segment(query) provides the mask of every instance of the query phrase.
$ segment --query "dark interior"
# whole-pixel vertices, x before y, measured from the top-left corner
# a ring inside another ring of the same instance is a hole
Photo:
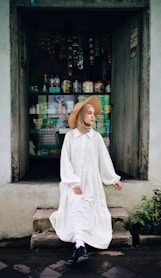
[[[128,9],[124,10],[120,9],[95,9],[97,8],[92,9],[86,8],[82,9],[82,8],[78,9],[72,8],[61,9],[59,8],[55,9],[33,8],[35,9],[23,8],[20,12],[25,23],[26,23],[26,27],[30,30],[35,29],[51,30],[54,32],[65,32],[69,33],[76,32],[84,32],[86,33],[91,32],[95,33],[102,32],[111,33],[121,24],[129,19],[136,11]]]
[[[66,33],[82,33],[86,34],[91,33],[108,33],[112,35],[115,29],[129,19],[136,11],[126,11],[122,10],[90,9],[86,8],[82,9],[58,9],[24,8],[19,10],[21,18],[22,18],[26,29],[29,40],[31,39],[31,35],[33,31],[37,31],[41,30],[48,31]],[[50,181],[59,180],[60,164],[60,158],[53,159],[45,158],[39,159],[30,159],[29,164],[29,170],[23,178],[23,180],[28,181]],[[29,53],[29,59],[30,63],[29,68],[29,77],[30,75],[30,66],[32,63],[31,53]],[[31,42],[28,42],[29,47]]]

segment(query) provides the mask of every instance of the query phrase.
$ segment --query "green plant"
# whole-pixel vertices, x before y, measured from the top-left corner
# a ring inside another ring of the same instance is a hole
[[[154,189],[153,192],[151,199],[148,199],[144,194],[141,199],[141,204],[136,206],[135,207],[131,214],[131,220],[132,224],[140,224],[144,226],[149,223],[154,222],[159,222],[161,219],[161,190],[157,189]]]

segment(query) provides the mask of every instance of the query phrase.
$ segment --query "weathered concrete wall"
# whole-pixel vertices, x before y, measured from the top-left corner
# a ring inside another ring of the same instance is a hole
[[[31,235],[33,230],[32,225],[32,218],[37,207],[38,208],[57,208],[59,200],[59,189],[58,184],[48,183],[43,184],[37,183],[33,184],[21,183],[14,184],[0,185],[0,239],[11,238],[19,238]],[[105,187],[105,191],[108,205],[108,207],[126,207],[130,212],[134,205],[139,204],[141,198],[143,194],[145,194],[150,197],[152,194],[152,190],[156,188],[156,187],[161,189],[161,185],[160,187],[147,181],[124,181],[122,190],[120,191],[116,190],[113,186],[109,186]]]
[[[10,121],[11,115],[10,106],[10,44],[9,21],[9,0],[0,0],[0,38],[1,36],[0,43],[0,183],[6,183],[10,182],[11,174],[11,143],[10,132],[11,128]]]
[[[7,238],[16,238],[23,237],[31,235],[32,231],[32,217],[37,207],[38,208],[47,208],[54,207],[52,208],[58,207],[59,193],[58,186],[49,183],[45,184],[41,183],[37,184],[17,183],[12,184],[0,185],[0,239]]]
[[[10,61],[9,16],[9,0],[0,0],[0,32],[1,36],[0,45],[0,59],[1,63],[0,72],[0,94],[1,98],[0,105],[0,128],[1,132],[0,139],[0,239],[6,238],[30,236],[32,232],[32,217],[37,207],[45,208],[58,206],[59,194],[58,184],[34,184],[20,183],[10,184],[11,168],[11,145],[10,132],[11,128],[10,93]],[[114,187],[110,186],[105,188],[108,206],[124,206],[130,211],[134,205],[139,203],[142,195],[145,194],[150,197],[154,188],[161,188],[161,150],[160,146],[161,138],[161,127],[160,122],[161,114],[160,110],[161,96],[160,92],[161,84],[161,63],[158,62],[161,57],[161,33],[160,35],[161,21],[160,17],[161,9],[161,4],[160,0],[151,0],[151,21],[150,25],[151,39],[151,60],[150,69],[151,73],[150,80],[150,132],[149,171],[149,176],[150,182],[146,181],[124,181],[123,190],[117,191]],[[151,183],[154,179],[156,182]],[[123,1],[124,3],[131,1]],[[62,1],[57,1],[58,4]],[[136,1],[141,3],[142,1]]]
[[[161,101],[161,44],[161,16],[160,18],[161,10],[161,0],[151,0],[151,5],[150,28],[150,55],[151,59],[150,66],[150,128],[149,132],[150,136],[149,141],[149,179],[157,182],[161,184],[161,107],[160,109]]]

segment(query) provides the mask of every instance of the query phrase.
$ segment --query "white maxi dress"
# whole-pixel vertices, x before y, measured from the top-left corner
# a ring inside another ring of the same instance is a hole
[[[91,129],[91,131],[85,134],[80,133],[78,129],[76,128],[66,133],[64,140],[61,153],[61,167],[60,171],[61,175],[60,190],[60,196],[59,207],[57,211],[52,213],[50,217],[50,221],[59,238],[63,241],[68,242],[72,242],[74,243],[77,238],[80,238],[89,245],[99,249],[107,249],[112,239],[112,233],[111,216],[108,209],[103,185],[115,184],[121,178],[115,172],[111,159],[102,137],[99,133]],[[77,185],[80,185],[82,189],[83,194],[79,195],[75,194],[72,188]]]

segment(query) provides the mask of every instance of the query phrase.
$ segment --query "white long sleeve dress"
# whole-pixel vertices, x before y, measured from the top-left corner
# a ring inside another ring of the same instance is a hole
[[[80,238],[89,245],[99,249],[107,249],[112,239],[112,233],[111,216],[108,210],[103,185],[115,184],[121,178],[115,172],[111,159],[102,137],[99,133],[91,129],[91,131],[85,134],[80,133],[78,129],[76,128],[67,133],[65,136],[61,154],[61,168],[60,197],[59,207],[57,211],[52,213],[50,217],[50,221],[54,229],[61,240],[67,242],[72,242],[74,243],[77,238]],[[80,185],[82,189],[83,194],[79,195],[75,194],[72,188],[77,185]]]

